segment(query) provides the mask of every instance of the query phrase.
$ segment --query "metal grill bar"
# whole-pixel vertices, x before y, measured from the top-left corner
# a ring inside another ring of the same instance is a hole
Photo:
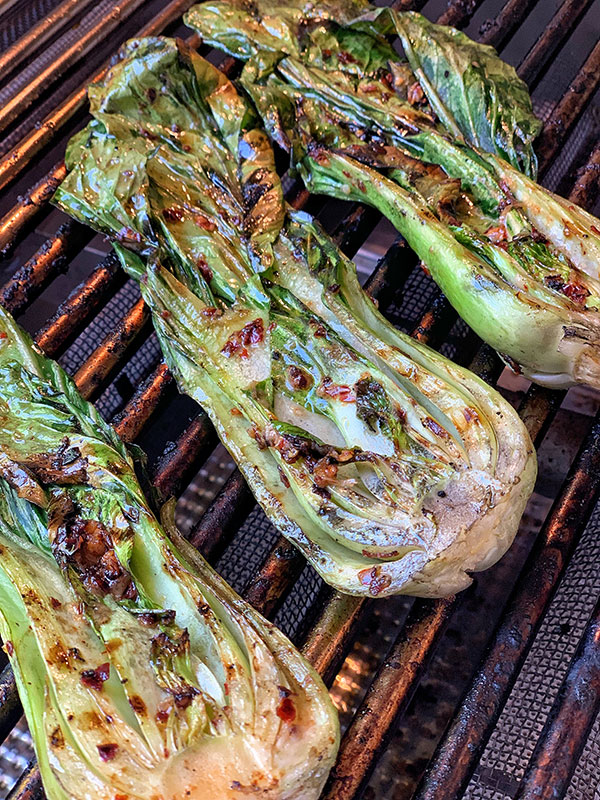
[[[494,20],[484,23],[479,40],[481,43],[494,46],[498,51],[505,44],[515,31],[520,24],[540,0],[508,0]]]
[[[101,79],[106,73],[109,66],[105,66],[87,80],[85,84],[62,103],[31,133],[26,136],[13,151],[0,160],[0,189],[2,189],[18,175],[38,152],[55,138],[67,122],[74,116],[76,112],[84,108],[86,100],[88,83]],[[139,30],[137,36],[147,36],[159,33],[176,20],[191,6],[194,0],[171,0],[162,12],[146,25]],[[3,248],[0,244],[0,253]]]
[[[55,235],[46,241],[39,249],[11,278],[5,285],[0,293],[0,303],[14,315],[25,309],[43,290],[47,285],[62,273],[67,271],[70,262],[75,256],[93,237],[93,231],[84,226],[72,221],[68,221],[59,227]]]
[[[528,85],[532,90],[538,82],[544,68],[562,45],[569,34],[576,26],[583,15],[591,5],[594,0],[565,0],[560,7],[539,38],[527,54],[517,69],[519,75]]]
[[[573,550],[593,508],[600,486],[600,416],[599,414],[570,471],[565,485],[554,505],[551,514],[534,546],[485,657],[468,692],[432,760],[416,796],[417,800],[448,800],[462,796],[491,734],[535,636],[544,613],[551,600]]]
[[[132,347],[151,332],[150,313],[141,298],[131,308],[123,318],[115,331],[109,334],[77,372],[74,377],[75,382],[82,395],[87,399],[95,399],[119,368],[121,363],[131,351]]]
[[[396,642],[387,655],[342,741],[337,762],[326,786],[322,800],[348,800],[358,796],[393,734],[396,721],[406,708],[413,693],[456,606],[456,601],[454,597],[435,601],[415,602],[403,629]]]
[[[56,312],[36,336],[37,343],[50,357],[57,358],[86,326],[92,314],[102,302],[106,301],[112,292],[116,291],[126,280],[114,253],[106,257],[83,283],[73,291],[59,307]]]
[[[243,593],[244,598],[263,615],[269,617],[276,613],[284,599],[286,594],[296,581],[306,563],[304,557],[294,545],[281,535],[266,560],[261,567],[256,577],[252,579]]]
[[[45,800],[45,796],[42,785],[41,776],[37,764],[34,758],[8,795],[6,800]]]
[[[438,24],[454,26],[460,28],[467,24],[474,13],[485,0],[462,0],[462,2],[449,3],[447,9],[437,20]]]
[[[188,538],[191,544],[202,552],[206,558],[215,561],[222,553],[257,502],[241,474],[236,468],[224,485],[221,491],[192,530]]]
[[[179,437],[174,447],[167,450],[159,461],[153,482],[160,495],[165,499],[178,494],[182,488],[186,486],[196,470],[199,461],[204,460],[214,448],[218,442],[217,436],[211,423],[205,412],[201,411]]]
[[[559,800],[565,796],[578,761],[600,707],[600,604],[599,600],[583,636],[568,673],[560,689],[515,798],[519,800],[534,797],[538,800]]]
[[[4,76],[11,72],[29,56],[34,48],[37,49],[50,38],[71,21],[90,4],[90,0],[66,0],[63,3],[43,18],[0,56],[0,75]]]
[[[0,741],[4,741],[10,732],[17,723],[22,713],[22,708],[18,696],[15,678],[11,667],[7,664],[0,675]]]
[[[19,198],[15,206],[0,221],[0,256],[7,256],[16,243],[19,236],[23,236],[32,226],[41,212],[46,209],[48,203],[56,190],[67,174],[65,164],[61,162],[53,167],[51,171],[43,178],[24,196]]]
[[[536,149],[540,163],[547,168],[556,157],[567,134],[572,128],[600,84],[600,42],[598,42],[588,57],[562,99],[555,108],[538,141]]]
[[[0,132],[27,110],[30,106],[50,84],[56,80],[73,64],[89,52],[97,43],[103,39],[140,6],[143,0],[121,0],[112,12],[102,17],[98,23],[80,37],[69,47],[31,79],[24,87],[13,96],[8,99],[0,109]]]
[[[332,597],[326,604],[311,629],[302,648],[302,652],[323,678],[328,686],[337,673],[361,619],[371,601],[335,592]]]
[[[142,383],[123,411],[112,423],[119,436],[127,441],[132,442],[138,438],[143,428],[159,405],[165,398],[170,388],[174,388],[174,381],[165,363],[161,362],[154,372]]]

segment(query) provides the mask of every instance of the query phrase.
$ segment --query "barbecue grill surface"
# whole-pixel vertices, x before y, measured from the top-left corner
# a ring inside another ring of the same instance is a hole
[[[141,33],[190,36],[180,19],[192,0],[5,0],[0,6],[0,231],[1,302],[75,378],[80,389],[127,440],[135,440],[148,452],[154,484],[164,496],[177,494],[179,527],[233,586],[291,637],[328,681],[346,733],[337,766],[322,797],[329,799],[409,800],[505,800],[511,798],[599,799],[600,725],[595,720],[600,696],[599,599],[600,512],[595,507],[600,487],[600,404],[598,394],[581,388],[565,393],[538,389],[504,371],[497,357],[461,322],[417,264],[415,256],[371,209],[310,196],[289,179],[288,200],[314,213],[356,262],[367,287],[391,321],[494,383],[518,407],[539,449],[540,477],[512,551],[457,599],[432,601],[397,598],[370,603],[332,593],[292,547],[266,521],[198,406],[175,392],[135,284],[124,279],[106,241],[51,208],[47,201],[64,174],[63,155],[67,138],[87,122],[84,87],[126,39]],[[538,146],[542,183],[598,213],[600,170],[600,0],[433,0],[426,2],[399,0],[395,7],[419,10],[498,48],[532,88],[535,110],[546,124]],[[0,676],[0,783],[0,796],[30,800],[43,798],[28,735],[9,667]],[[202,53],[234,75],[233,61],[205,48]]]

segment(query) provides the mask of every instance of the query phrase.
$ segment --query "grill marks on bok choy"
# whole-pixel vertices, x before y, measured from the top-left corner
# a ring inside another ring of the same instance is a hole
[[[187,13],[187,22],[208,41],[247,61],[240,79],[262,116],[269,135],[291,155],[310,190],[372,204],[387,215],[410,244],[459,313],[482,338],[497,349],[509,364],[540,384],[559,387],[581,382],[600,386],[600,221],[535,184],[536,162],[532,144],[540,125],[533,115],[526,86],[490,47],[478,45],[456,30],[430,23],[421,15],[374,8],[367,3],[286,4],[283,8],[265,0],[250,5],[234,0],[197,5]],[[402,61],[389,43],[398,35],[407,58]],[[285,32],[274,39],[270,28],[276,16]]]
[[[68,175],[55,197],[61,208],[111,236],[127,271],[139,280],[167,361],[181,388],[205,408],[269,518],[302,551],[327,582],[344,592],[377,596],[400,592],[439,597],[469,584],[468,572],[492,564],[509,546],[535,478],[535,458],[530,440],[513,409],[476,377],[392,328],[359,287],[354,266],[310,217],[285,206],[272,150],[249,105],[221,73],[183,45],[167,38],[129,42],[103,84],[89,88],[93,122],[72,140],[67,156]]]
[[[0,633],[11,662],[33,739],[46,794],[49,800],[114,800],[118,798],[236,798],[244,792],[275,800],[317,798],[336,755],[338,736],[336,715],[321,680],[282,634],[242,601],[174,529],[171,505],[165,507],[161,526],[149,508],[136,478],[132,455],[57,364],[45,358],[5,311],[0,310]]]

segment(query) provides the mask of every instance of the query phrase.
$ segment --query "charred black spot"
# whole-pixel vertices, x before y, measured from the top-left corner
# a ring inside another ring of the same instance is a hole
[[[242,190],[244,203],[247,207],[251,208],[256,205],[261,198],[270,190],[274,187],[269,170],[262,168],[258,168],[249,176],[243,185]]]

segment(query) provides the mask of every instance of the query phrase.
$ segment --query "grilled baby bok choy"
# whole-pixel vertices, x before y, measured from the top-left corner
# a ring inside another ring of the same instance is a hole
[[[250,106],[223,74],[181,44],[168,39],[147,39],[128,43],[103,84],[89,88],[93,122],[72,140],[67,155],[68,175],[55,196],[60,207],[112,237],[127,271],[138,279],[168,363],[181,388],[204,407],[271,521],[299,547],[325,580],[342,591],[373,596],[404,592],[427,596],[447,595],[469,584],[469,572],[489,566],[510,546],[537,469],[530,439],[513,409],[476,377],[399,332],[387,323],[358,285],[355,269],[311,217],[286,207],[270,144]]]
[[[542,189],[532,180],[537,167],[531,143],[540,126],[533,116],[526,87],[491,48],[478,45],[457,31],[430,23],[418,14],[340,3],[313,4],[295,3],[275,7],[269,0],[258,0],[249,10],[238,0],[205,3],[190,10],[186,19],[206,40],[247,61],[240,80],[253,99],[271,137],[289,152],[311,190],[372,204],[385,213],[410,244],[462,317],[515,368],[540,384],[559,387],[581,382],[600,387],[600,221]],[[398,33],[408,60],[399,60],[390,40]],[[275,39],[271,30],[276,16],[284,32]]]
[[[34,743],[46,795],[51,800],[113,800],[117,798],[222,800],[252,793],[276,800],[318,798],[338,748],[337,717],[322,682],[287,639],[234,593],[172,526],[172,508],[166,508],[162,528],[143,497],[129,451],[56,363],[47,359],[0,307],[0,632],[11,663]]]

